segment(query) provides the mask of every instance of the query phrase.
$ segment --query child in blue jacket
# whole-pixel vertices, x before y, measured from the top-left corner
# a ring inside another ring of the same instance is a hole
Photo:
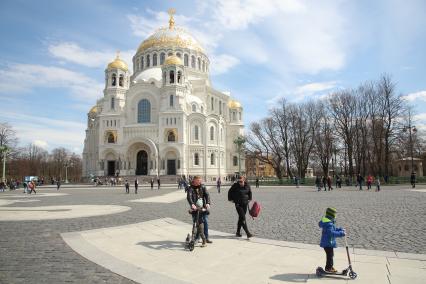
[[[345,230],[342,228],[335,228],[335,219],[337,211],[335,208],[327,208],[326,213],[319,223],[319,227],[322,228],[322,234],[321,238],[320,247],[324,248],[326,255],[326,262],[325,271],[335,273],[338,271],[333,267],[333,263],[334,249],[337,247],[335,237],[341,237],[345,236]]]

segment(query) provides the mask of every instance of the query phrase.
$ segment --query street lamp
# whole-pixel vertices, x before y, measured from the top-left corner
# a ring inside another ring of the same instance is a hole
[[[67,184],[69,183],[68,178],[67,171],[68,167],[72,167],[73,166],[71,162],[68,161],[66,162],[64,168],[65,166],[65,183]]]
[[[413,147],[414,149],[412,138],[412,134],[417,132],[417,128],[413,125],[411,125],[411,121],[410,120],[408,125],[403,127],[403,132],[407,132],[408,130],[409,136],[409,142],[411,150],[411,172],[413,175],[414,171],[414,166],[413,151],[414,153]]]
[[[2,145],[1,147],[0,145],[0,151],[3,155],[3,164],[2,177],[2,181],[5,182],[6,182],[5,175],[5,170],[6,158],[6,154],[9,149],[8,148],[6,145]]]
[[[243,145],[246,141],[244,137],[240,135],[235,139],[234,139],[233,143],[236,144],[238,152],[238,159],[239,175],[241,175],[241,159],[240,154],[241,156],[241,150],[243,146]]]

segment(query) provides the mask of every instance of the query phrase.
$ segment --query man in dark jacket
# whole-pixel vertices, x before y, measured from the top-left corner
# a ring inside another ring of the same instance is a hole
[[[249,201],[253,200],[252,199],[252,192],[249,184],[245,183],[245,177],[241,175],[238,179],[238,182],[233,184],[228,192],[228,200],[235,203],[235,207],[238,214],[238,219],[236,236],[241,238],[241,227],[243,228],[247,236],[247,238],[251,238],[253,236],[249,231],[247,225],[245,216],[247,211]]]
[[[187,200],[193,211],[194,209],[193,217],[194,221],[196,217],[197,201],[199,206],[204,208],[208,211],[201,212],[204,227],[203,229],[205,238],[207,243],[213,243],[209,238],[208,229],[208,217],[210,206],[210,196],[208,191],[202,183],[202,178],[199,176],[195,176],[192,180],[191,185],[187,189]]]

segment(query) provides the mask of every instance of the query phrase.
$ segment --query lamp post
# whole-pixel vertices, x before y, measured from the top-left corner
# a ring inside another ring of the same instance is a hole
[[[69,183],[67,175],[67,170],[69,166],[68,167],[68,162],[66,162],[64,168],[65,166],[65,183],[68,184]]]
[[[411,125],[411,118],[409,121],[409,124],[403,127],[403,132],[407,132],[408,130],[409,136],[409,141],[411,152],[411,174],[415,173],[414,172],[414,169],[413,148],[412,134],[417,132],[417,130],[415,126],[413,125]]]
[[[243,136],[239,135],[236,139],[233,140],[234,144],[236,144],[238,152],[238,163],[239,175],[241,175],[241,151],[242,147],[246,140],[245,139]]]
[[[2,177],[2,181],[5,182],[6,182],[5,177],[6,161],[6,154],[8,150],[8,147],[6,145],[2,145],[1,147],[0,145],[0,151],[3,155],[3,162]]]

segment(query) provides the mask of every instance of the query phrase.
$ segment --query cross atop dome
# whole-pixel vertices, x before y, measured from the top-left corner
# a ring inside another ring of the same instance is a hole
[[[173,8],[171,8],[168,10],[169,16],[170,14],[169,25],[169,29],[173,29],[174,27],[175,22],[173,16],[176,12],[177,11]]]

